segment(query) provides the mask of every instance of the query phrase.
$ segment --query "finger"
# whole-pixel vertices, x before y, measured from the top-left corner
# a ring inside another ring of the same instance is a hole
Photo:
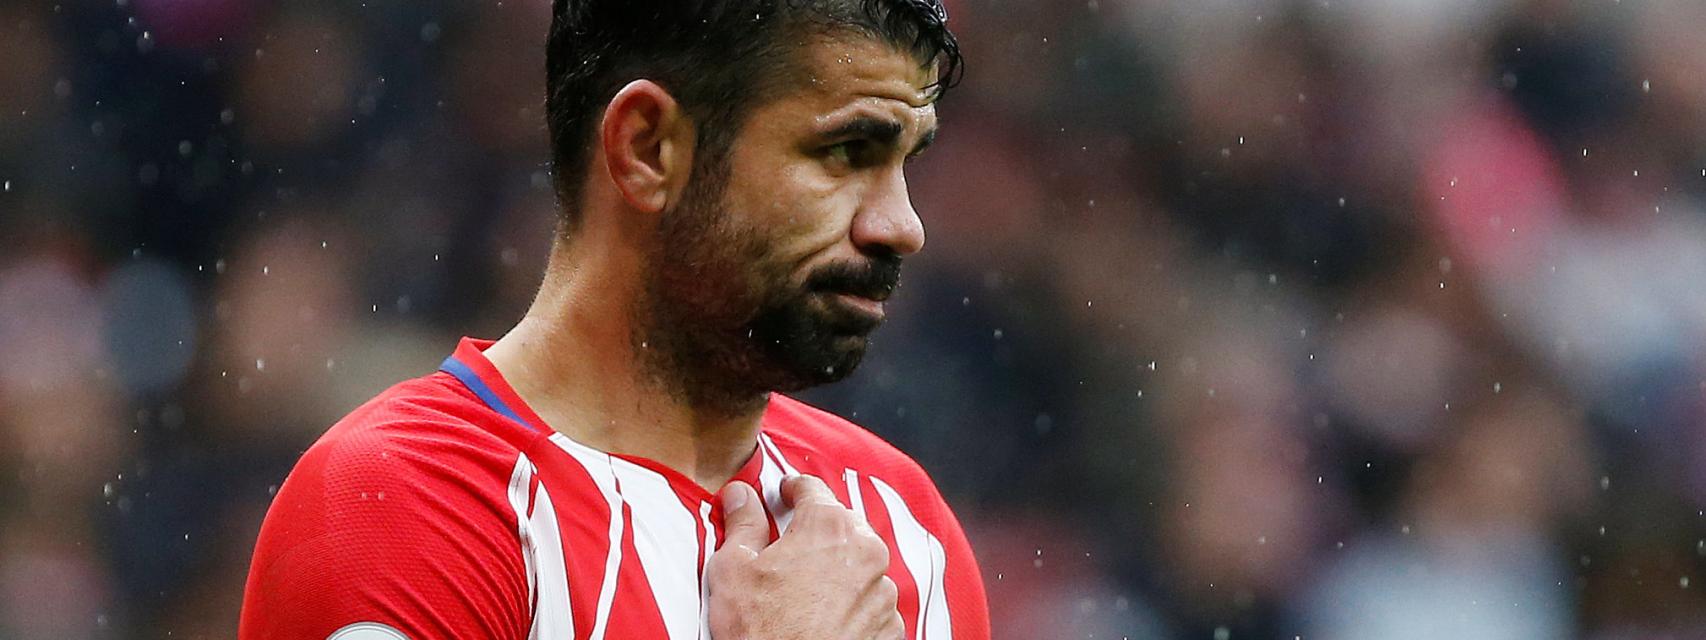
[[[797,509],[804,505],[816,503],[826,505],[843,506],[824,482],[815,476],[807,475],[795,475],[784,479],[781,485],[781,496],[785,505]]]
[[[905,635],[904,620],[898,611],[892,611],[887,617],[886,623],[876,636],[880,640],[905,640]]]
[[[770,531],[769,521],[756,491],[747,482],[735,481],[725,486],[720,495],[723,508],[724,536],[722,549],[736,548],[754,554],[768,546]]]
[[[877,640],[903,640],[905,631],[903,619],[898,611],[895,584],[885,576],[881,581],[874,583],[874,591],[865,593],[861,599],[860,612],[856,617],[865,622],[860,626],[863,630],[860,636]]]

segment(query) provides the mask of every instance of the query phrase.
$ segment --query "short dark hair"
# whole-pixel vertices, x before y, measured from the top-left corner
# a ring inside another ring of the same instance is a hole
[[[751,108],[771,97],[796,64],[792,59],[809,34],[846,30],[880,39],[914,55],[923,67],[940,63],[938,80],[933,86],[935,100],[958,82],[963,67],[956,39],[946,26],[947,14],[941,0],[555,0],[547,45],[547,118],[564,232],[576,225],[594,130],[606,105],[623,86],[636,79],[652,79],[670,92],[697,126],[700,157],[713,163],[727,153]]]

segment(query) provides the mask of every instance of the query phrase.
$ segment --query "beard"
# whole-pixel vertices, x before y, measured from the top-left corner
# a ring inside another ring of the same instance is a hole
[[[634,340],[653,379],[694,406],[737,412],[761,406],[770,391],[790,392],[842,380],[860,364],[879,319],[844,304],[837,293],[884,300],[898,287],[901,259],[893,252],[822,265],[797,278],[794,263],[775,255],[774,229],[761,225],[742,225],[725,204],[727,168],[715,166],[697,170],[681,205],[663,215],[653,244],[644,299],[637,309]]]

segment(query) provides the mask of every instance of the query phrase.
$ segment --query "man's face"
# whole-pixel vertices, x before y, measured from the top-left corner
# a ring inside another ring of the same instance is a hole
[[[862,359],[871,332],[883,321],[883,302],[897,286],[901,258],[922,249],[923,227],[909,200],[903,166],[935,137],[936,117],[931,101],[934,69],[922,68],[912,56],[871,38],[825,36],[805,48],[807,76],[796,90],[754,108],[722,165],[695,174],[680,206],[664,214],[656,247],[643,342],[656,340],[670,367],[726,392],[795,390],[844,378]]]

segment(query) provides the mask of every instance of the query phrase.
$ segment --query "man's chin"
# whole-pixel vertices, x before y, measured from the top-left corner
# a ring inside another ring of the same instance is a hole
[[[797,358],[787,367],[791,372],[781,384],[776,385],[775,391],[792,392],[841,381],[851,374],[860,364],[867,349],[869,341],[867,334],[840,334],[830,338],[827,344],[813,346],[811,357]]]

